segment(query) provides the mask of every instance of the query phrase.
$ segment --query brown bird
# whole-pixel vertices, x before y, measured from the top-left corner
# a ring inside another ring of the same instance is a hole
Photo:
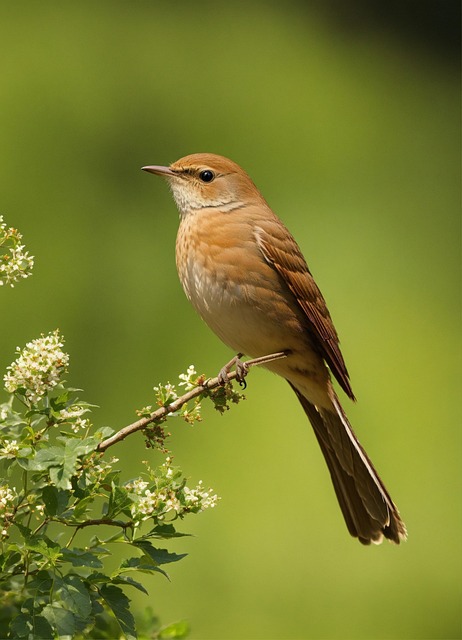
[[[287,357],[267,363],[267,368],[286,379],[296,394],[313,427],[330,472],[335,491],[350,534],[364,544],[380,543],[384,536],[397,544],[406,538],[406,529],[397,509],[369,458],[357,439],[331,383],[330,370],[348,397],[354,400],[348,372],[339,346],[339,340],[324,299],[312,276],[300,249],[288,230],[273,212],[248,175],[234,162],[219,155],[200,153],[184,157],[169,166],[147,166],[142,169],[167,179],[180,213],[180,224],[176,245],[176,262],[180,279],[187,296],[203,319],[222,341],[237,353],[258,357],[284,351]]]

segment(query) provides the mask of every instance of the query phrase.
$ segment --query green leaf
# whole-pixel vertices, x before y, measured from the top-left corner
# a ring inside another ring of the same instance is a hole
[[[64,450],[62,447],[53,446],[46,448],[40,449],[32,459],[19,459],[18,462],[23,469],[34,471],[45,471],[54,466],[58,466],[61,462],[63,458]]]
[[[39,554],[51,561],[53,564],[61,556],[61,546],[44,535],[36,535],[32,534],[31,530],[24,526],[16,522],[15,525],[21,533],[29,550]]]
[[[20,563],[22,559],[22,554],[18,552],[15,548],[11,547],[4,554],[0,554],[0,566],[2,571],[7,572],[11,572],[12,567]]]
[[[29,640],[52,640],[55,636],[52,628],[47,620],[40,615],[36,615],[33,613],[21,613],[10,623],[10,628],[14,638],[26,638]]]
[[[192,534],[177,532],[172,524],[160,524],[162,525],[157,525],[147,534],[142,538],[145,539],[151,538],[166,539],[189,536]]]
[[[69,466],[66,468],[65,466],[61,467],[51,467],[49,471],[50,477],[51,482],[57,487],[64,490],[71,489],[70,477],[73,475],[73,471],[75,468],[75,464],[74,464],[68,460]]]
[[[133,502],[129,495],[128,491],[123,487],[121,487],[112,483],[111,489],[111,493],[109,498],[109,502],[106,513],[107,517],[114,518],[120,513],[130,508]]]
[[[143,573],[153,573],[157,572],[162,574],[169,580],[168,574],[162,569],[154,563],[155,562],[145,555],[142,558],[136,557],[124,560],[120,565],[119,572],[135,571],[139,571]]]
[[[18,522],[14,522],[15,526],[17,527],[21,534],[24,539],[26,540],[31,537],[32,533],[31,529],[23,525]]]
[[[70,480],[75,473],[80,457],[89,453],[94,450],[98,442],[97,438],[88,438],[81,440],[66,440],[62,461],[62,466],[59,470],[50,469],[50,477],[58,488],[67,489],[71,489],[72,487]]]
[[[33,459],[18,459],[18,463],[23,469],[35,471],[44,471],[49,470],[50,478],[55,486],[59,489],[68,490],[72,488],[70,480],[75,473],[80,457],[94,451],[99,441],[95,436],[83,439],[66,439],[63,446],[53,446],[41,449],[38,451]]]
[[[148,592],[144,586],[140,583],[129,576],[117,575],[116,577],[112,577],[112,583],[117,584],[130,585],[142,592],[148,595]]]
[[[89,506],[93,503],[95,499],[95,495],[89,495],[89,496],[79,499],[76,503],[73,509],[73,518],[77,520],[81,519],[85,516],[89,509]]]
[[[100,558],[94,553],[81,549],[76,548],[70,549],[63,548],[62,551],[63,560],[70,563],[74,566],[79,567],[102,568],[103,564]],[[105,555],[109,555],[107,551]]]
[[[146,540],[137,540],[130,544],[142,550],[154,563],[158,565],[176,562],[183,558],[188,554],[178,554],[170,552],[165,549],[159,549],[153,546],[150,541]]]
[[[190,631],[190,625],[185,621],[180,621],[166,626],[161,629],[158,636],[159,640],[173,640],[171,639],[181,640],[187,637]]]
[[[90,614],[92,606],[89,591],[86,585],[80,577],[71,574],[65,576],[61,579],[57,579],[56,591],[63,602],[70,611],[82,617],[86,617]]]
[[[58,489],[54,486],[48,485],[42,489],[42,498],[45,504],[47,515],[52,516],[61,515],[66,510],[71,493],[68,491]]]
[[[52,409],[54,414],[59,414],[60,410],[65,408],[68,402],[69,394],[69,390],[65,389],[59,396],[50,398],[50,405]]]
[[[90,574],[87,579],[89,583],[97,583],[99,582],[106,583],[111,581],[111,578],[107,575],[100,572],[95,571]]]
[[[53,483],[59,489],[63,489],[67,490],[72,488],[70,480],[75,473],[80,455],[85,454],[85,446],[84,448],[79,440],[69,440],[66,443],[64,448],[60,448],[62,452],[62,457],[59,461],[59,466],[57,465],[50,468],[50,478]]]
[[[13,633],[13,637],[18,638],[27,638],[32,630],[31,616],[21,613],[13,619],[10,625],[11,632]]]
[[[28,583],[28,589],[36,595],[50,593],[54,585],[54,580],[50,576],[49,571],[43,570],[37,573]]]
[[[103,427],[100,427],[94,435],[101,441],[111,436],[116,432],[113,428],[106,426]]]
[[[60,435],[57,439],[64,444],[64,447],[68,456],[80,456],[85,455],[94,451],[96,447],[100,440],[94,436],[90,436],[86,438],[82,438],[70,439],[68,434],[65,435],[61,436]]]
[[[75,625],[74,616],[71,612],[56,605],[48,604],[42,611],[42,615],[59,636],[73,636],[75,632]]]
[[[135,628],[135,621],[129,609],[130,600],[119,587],[109,584],[111,585],[102,585],[99,590],[102,597],[107,605],[114,614],[122,630],[126,636],[127,640],[136,640],[137,636]]]

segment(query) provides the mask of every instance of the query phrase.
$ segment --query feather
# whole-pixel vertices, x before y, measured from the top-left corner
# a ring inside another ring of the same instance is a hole
[[[265,260],[275,268],[295,298],[307,319],[306,329],[315,337],[316,346],[343,390],[353,400],[355,399],[349,379],[349,375],[340,349],[338,336],[323,297],[311,274],[304,258],[296,242],[278,219],[272,222],[271,226],[265,224],[266,230],[260,225],[256,230],[256,238]]]

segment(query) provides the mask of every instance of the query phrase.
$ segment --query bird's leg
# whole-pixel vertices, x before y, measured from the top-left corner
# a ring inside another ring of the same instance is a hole
[[[244,354],[243,353],[239,353],[221,369],[217,377],[220,385],[225,385],[229,380],[229,374],[234,365],[235,366],[236,372],[236,378],[242,387],[246,388],[245,378],[249,371],[250,367],[263,364],[263,365],[272,361],[285,358],[291,354],[290,350],[284,351],[258,357],[245,362],[241,360]]]
[[[241,360],[244,354],[243,353],[239,353],[231,359],[220,371],[218,375],[218,378],[221,385],[225,385],[228,381],[228,375],[231,370],[233,366],[235,366],[236,372],[236,379],[239,383],[239,384],[245,388],[246,384],[244,379],[248,372],[248,367],[246,363]]]

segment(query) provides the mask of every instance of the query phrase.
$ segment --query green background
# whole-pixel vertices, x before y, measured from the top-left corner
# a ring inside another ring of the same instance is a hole
[[[172,381],[193,362],[199,371],[213,376],[232,354],[211,334],[187,303],[177,279],[173,252],[178,217],[165,183],[139,170],[144,164],[166,164],[192,152],[210,151],[231,157],[247,170],[297,239],[326,298],[339,333],[358,403],[344,402],[353,425],[378,468],[409,527],[408,543],[365,548],[349,537],[310,426],[286,384],[264,371],[251,372],[246,401],[222,417],[207,406],[204,422],[193,428],[179,422],[172,425],[175,460],[196,483],[200,478],[223,497],[217,509],[186,521],[182,528],[196,537],[172,542],[169,549],[191,555],[170,569],[171,583],[157,577],[149,581],[150,597],[133,592],[136,611],[151,605],[164,622],[185,618],[191,622],[193,640],[460,638],[460,382],[457,378],[460,328],[459,281],[459,86],[451,23],[457,22],[457,3],[408,3],[406,16],[395,2],[381,16],[377,3],[164,2],[162,1],[4,2],[1,9],[0,208],[8,224],[19,227],[36,262],[34,277],[1,293],[0,371],[13,360],[15,347],[59,326],[71,357],[70,383],[85,390],[85,399],[100,405],[93,420],[119,428],[134,420],[134,409],[152,402],[152,385]],[[157,460],[138,435],[112,449],[129,478],[143,459]],[[425,13],[432,4],[440,8],[434,15]]]

